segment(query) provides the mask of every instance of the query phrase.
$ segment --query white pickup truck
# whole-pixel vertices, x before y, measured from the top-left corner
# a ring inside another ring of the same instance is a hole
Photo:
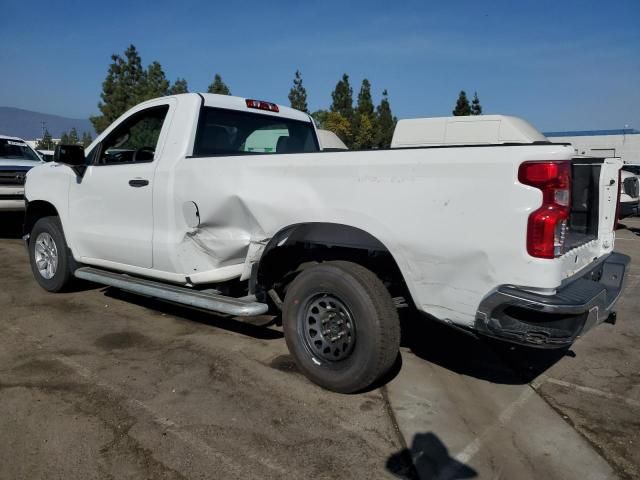
[[[157,298],[240,317],[252,317],[279,310],[287,344],[300,369],[318,385],[340,392],[360,391],[376,381],[389,370],[399,354],[400,330],[397,309],[406,305],[433,319],[482,335],[537,347],[564,347],[598,323],[611,318],[629,258],[613,251],[619,181],[620,159],[573,158],[573,147],[551,143],[524,120],[499,116],[474,119],[435,119],[430,130],[419,122],[399,123],[392,149],[365,151],[320,151],[316,127],[307,114],[271,103],[235,97],[193,93],[160,98],[140,104],[120,117],[85,150],[75,146],[58,147],[54,161],[31,170],[27,176],[25,233],[34,277],[47,291],[61,291],[76,277]]]

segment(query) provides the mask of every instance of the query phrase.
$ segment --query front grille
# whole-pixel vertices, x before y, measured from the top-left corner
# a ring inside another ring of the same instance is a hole
[[[23,170],[0,170],[0,186],[20,186],[24,185],[27,171]]]
[[[637,177],[630,177],[623,180],[623,185],[624,193],[628,195],[633,198],[638,197],[639,193],[639,185]]]

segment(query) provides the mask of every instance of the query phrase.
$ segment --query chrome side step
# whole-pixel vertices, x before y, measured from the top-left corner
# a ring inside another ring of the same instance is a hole
[[[74,274],[77,278],[121,289],[127,291],[173,302],[200,308],[211,311],[237,316],[252,316],[261,315],[267,312],[269,305],[247,299],[240,299],[226,296],[216,293],[199,291],[188,288],[163,283],[112,272],[90,267],[77,268]]]

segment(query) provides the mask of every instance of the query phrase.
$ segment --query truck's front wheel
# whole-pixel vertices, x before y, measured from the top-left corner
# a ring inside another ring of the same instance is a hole
[[[287,290],[283,311],[283,326],[288,347],[303,373],[320,386],[338,392],[349,393],[365,389],[390,370],[398,354],[400,330],[397,312],[389,292],[375,274],[362,266],[347,261],[330,261],[306,269],[296,277]]]
[[[69,252],[64,236],[59,218],[51,216],[39,219],[34,225],[30,233],[29,244],[30,263],[34,277],[41,287],[50,292],[58,292],[67,287],[73,278],[73,267],[75,263]]]

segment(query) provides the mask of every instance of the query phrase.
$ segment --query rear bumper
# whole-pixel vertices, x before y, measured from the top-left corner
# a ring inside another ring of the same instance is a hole
[[[614,306],[622,291],[625,272],[631,257],[617,253],[612,253],[601,258],[587,271],[562,283],[555,295],[542,295],[509,285],[500,286],[483,300],[476,314],[475,329],[481,334],[523,345],[545,348],[560,348],[572,344],[576,338],[609,318]]]

